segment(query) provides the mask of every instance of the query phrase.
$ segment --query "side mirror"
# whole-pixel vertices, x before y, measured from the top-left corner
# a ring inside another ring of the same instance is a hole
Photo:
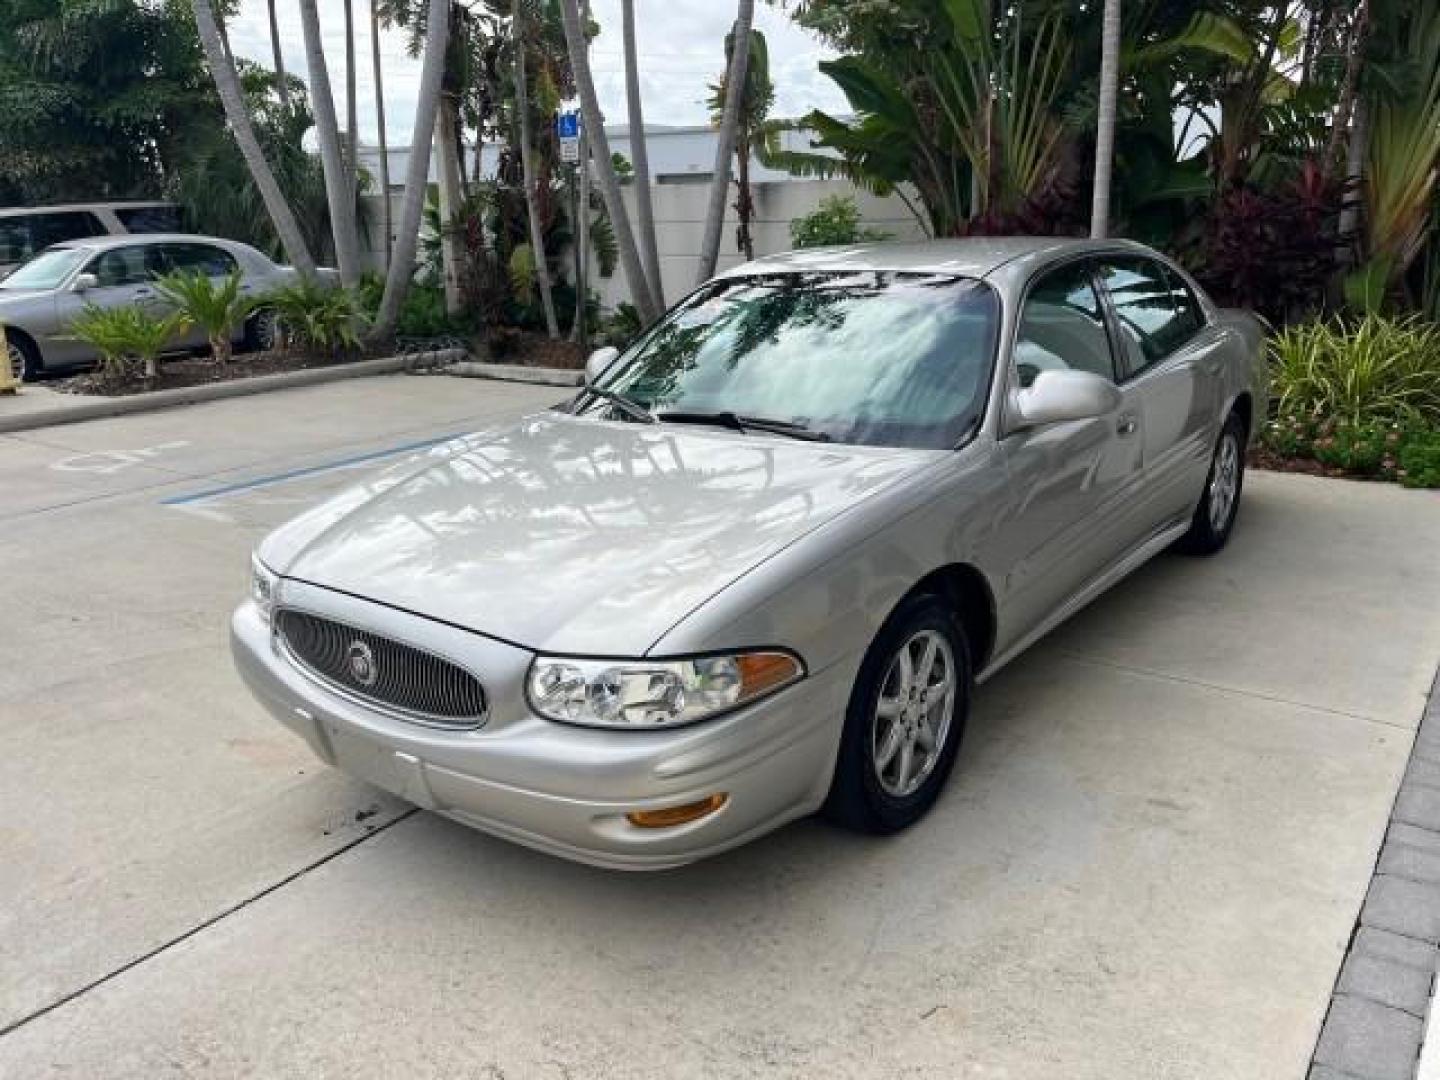
[[[594,350],[587,359],[584,372],[584,376],[586,384],[594,383],[613,363],[619,357],[619,350],[611,345]]]
[[[1118,388],[1106,378],[1087,372],[1067,369],[1041,371],[1030,387],[1019,390],[1013,398],[1018,427],[1034,427],[1061,422],[1097,418],[1112,412],[1121,405],[1123,398]]]
[[[97,276],[94,273],[80,273],[76,278],[72,287],[74,291],[81,292],[87,291],[98,287],[99,283]]]

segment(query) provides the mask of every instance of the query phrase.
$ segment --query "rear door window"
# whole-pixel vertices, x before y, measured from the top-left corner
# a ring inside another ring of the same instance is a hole
[[[165,261],[169,270],[190,273],[200,273],[210,277],[225,277],[237,269],[238,265],[234,257],[222,249],[209,244],[163,244]]]
[[[1166,359],[1194,336],[1201,324],[1201,314],[1196,301],[1181,280],[1155,260],[1140,257],[1113,257],[1100,260],[1101,278],[1115,311],[1124,348],[1126,376],[1133,376]]]

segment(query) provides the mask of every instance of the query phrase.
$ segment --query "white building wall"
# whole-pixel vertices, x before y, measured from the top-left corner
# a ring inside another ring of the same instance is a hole
[[[894,240],[922,240],[924,233],[901,199],[895,196],[878,198],[844,181],[795,181],[765,182],[752,185],[756,216],[751,225],[756,257],[791,249],[790,222],[815,210],[823,198],[837,194],[855,197],[864,226],[885,232]],[[665,299],[671,305],[695,288],[709,192],[708,183],[669,183],[652,185],[652,199]],[[611,278],[602,278],[592,260],[589,285],[607,311],[632,298],[622,267],[617,266]],[[722,233],[718,270],[737,265],[744,260],[736,246],[735,189],[732,183],[727,194],[727,215]],[[364,238],[362,256],[369,269],[379,269],[379,195],[365,196],[370,208],[371,236]],[[636,223],[635,188],[630,184],[621,189],[632,224]],[[399,188],[391,192],[392,223],[398,223],[404,193]],[[568,278],[570,259],[560,260]]]

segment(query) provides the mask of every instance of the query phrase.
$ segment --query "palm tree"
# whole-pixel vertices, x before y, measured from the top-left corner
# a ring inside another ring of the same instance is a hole
[[[532,124],[530,115],[526,55],[529,45],[526,33],[526,0],[521,0],[515,5],[512,24],[515,73],[515,104],[518,120],[523,180],[532,254],[548,335],[551,340],[558,339],[559,333],[552,295],[543,233],[536,196]]]
[[[638,63],[634,16],[634,0],[622,0],[622,29],[631,156],[634,172],[638,232],[645,269],[652,294],[658,305],[663,308],[665,303],[654,222],[647,146],[638,73]]]
[[[388,270],[392,239],[392,229],[390,195],[390,181],[380,45],[380,23],[378,7],[378,0],[370,0],[370,14],[372,45],[372,62],[377,128],[379,159],[379,183],[381,194],[380,219],[381,236],[382,270]]]
[[[615,172],[587,54],[585,34],[581,26],[577,0],[561,0],[561,10],[566,43],[577,90],[581,99],[584,126],[593,141],[590,147],[603,200],[612,225],[620,259],[635,305],[647,325],[658,319],[661,311],[651,291],[643,269],[634,236]]]
[[[299,226],[260,148],[233,62],[223,43],[210,0],[195,0],[194,7],[198,34],[229,126],[290,263],[305,277],[314,277],[316,266]]]
[[[354,185],[346,181],[347,172],[343,159],[333,98],[320,32],[317,0],[299,0],[313,111],[326,185],[337,264],[342,284],[348,288],[358,285],[360,278],[358,239],[356,227]]]
[[[425,47],[399,227],[381,302],[370,332],[370,341],[382,342],[392,338],[400,309],[413,277],[419,229],[426,194],[430,149],[444,73],[449,32],[450,0],[430,0],[425,33]]]
[[[282,105],[287,111],[290,107],[289,86],[284,61],[277,15],[276,0],[267,0],[269,27],[277,92]]]
[[[1095,154],[1095,168],[1093,184],[1091,238],[1104,239],[1109,231],[1110,193],[1114,151],[1121,29],[1121,0],[1105,0],[1102,23],[1102,54]]]
[[[703,283],[714,275],[718,257],[725,210],[725,198],[729,183],[730,157],[735,145],[742,94],[733,94],[726,102],[720,126],[696,284]],[[732,32],[734,44],[725,80],[728,87],[743,86],[746,76],[755,0],[740,0],[736,22]]]
[[[768,48],[763,33],[752,29],[749,55],[738,117],[735,144],[737,199],[735,205],[738,220],[737,246],[747,260],[754,258],[751,224],[754,216],[754,205],[749,176],[750,163],[753,156],[766,163],[779,148],[779,124],[768,121],[769,111],[774,102],[775,92],[768,68]],[[709,102],[713,121],[717,126],[722,123],[729,87],[723,81],[711,87],[712,93]],[[733,33],[726,38],[727,59],[733,51]]]

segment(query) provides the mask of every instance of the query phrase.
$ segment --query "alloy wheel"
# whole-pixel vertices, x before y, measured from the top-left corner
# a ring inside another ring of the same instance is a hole
[[[956,676],[954,654],[948,641],[937,630],[927,629],[915,633],[902,644],[890,661],[876,703],[871,732],[871,764],[880,787],[890,796],[902,798],[915,794],[934,769],[944,749],[954,711]]]
[[[1225,530],[1233,508],[1239,484],[1240,456],[1238,440],[1232,431],[1225,431],[1217,451],[1208,495],[1209,501],[1208,509],[1211,528],[1218,533]]]
[[[17,344],[12,341],[7,341],[7,355],[12,375],[17,382],[23,380],[25,372],[26,356]]]

